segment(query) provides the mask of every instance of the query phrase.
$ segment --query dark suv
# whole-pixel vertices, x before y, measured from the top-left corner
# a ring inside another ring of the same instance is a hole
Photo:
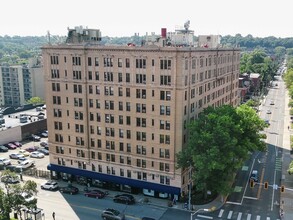
[[[121,195],[116,195],[113,199],[114,202],[117,202],[127,204],[134,204],[135,202],[135,200],[133,196],[128,194],[119,194]]]

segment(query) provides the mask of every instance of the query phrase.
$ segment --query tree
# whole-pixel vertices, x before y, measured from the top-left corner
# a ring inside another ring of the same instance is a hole
[[[15,173],[8,170],[4,170],[1,174],[1,180],[4,184],[4,189],[0,188],[0,207],[2,211],[0,215],[0,220],[5,219],[5,220],[9,219],[9,214],[14,210],[20,215],[21,210],[24,206],[30,209],[31,208],[35,208],[37,204],[37,199],[34,199],[30,201],[26,201],[24,197],[24,193],[29,196],[33,196],[37,194],[37,184],[33,181],[29,180],[27,181],[23,184],[10,184],[6,181],[10,178],[16,178],[19,176]]]
[[[204,198],[207,194],[208,189],[209,190],[222,195],[226,195],[232,190],[231,183],[234,177],[233,175],[243,164],[249,157],[249,152],[253,152],[258,150],[263,151],[266,146],[263,140],[265,136],[260,133],[267,125],[256,113],[253,109],[246,105],[242,105],[236,109],[228,104],[217,108],[208,107],[200,114],[198,119],[190,123],[188,127],[189,131],[189,137],[187,145],[177,156],[178,168],[187,168],[191,164],[195,171],[192,177],[193,179],[196,191],[200,191]]]
[[[44,100],[43,100],[39,97],[33,97],[27,101],[27,103],[35,105],[40,104],[44,104],[45,103]]]
[[[291,88],[290,87],[293,83],[293,69],[288,69],[284,76],[284,80],[287,88]]]

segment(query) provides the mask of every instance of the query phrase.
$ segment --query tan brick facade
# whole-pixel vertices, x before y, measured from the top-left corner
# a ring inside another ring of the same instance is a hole
[[[187,140],[187,133],[186,126],[189,121],[196,119],[199,112],[209,105],[218,106],[225,104],[238,105],[239,100],[237,95],[239,72],[240,50],[231,49],[176,48],[172,47],[139,47],[84,45],[43,46],[43,54],[46,90],[46,98],[51,164],[85,170],[163,185],[175,187],[181,189],[186,184],[182,177],[182,169],[176,169],[175,155],[182,149]]]

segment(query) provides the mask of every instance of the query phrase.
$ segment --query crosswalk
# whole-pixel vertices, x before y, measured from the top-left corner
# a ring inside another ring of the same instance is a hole
[[[280,220],[278,217],[277,219],[272,217],[262,215],[254,215],[250,213],[234,212],[236,211],[220,209],[218,213],[218,217],[213,219],[225,219],[230,220],[228,219],[235,220]]]

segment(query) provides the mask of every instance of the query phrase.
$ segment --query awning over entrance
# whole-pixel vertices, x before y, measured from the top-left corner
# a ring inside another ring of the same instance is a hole
[[[132,179],[118,176],[109,175],[101,173],[73,168],[61,166],[53,164],[49,164],[47,168],[48,170],[65,173],[73,175],[81,176],[107,182],[111,182],[124,185],[128,185],[134,187],[152,190],[154,190],[158,192],[165,193],[180,195],[181,191],[181,189],[177,187],[175,187],[164,185],[149,182],[137,180]]]

